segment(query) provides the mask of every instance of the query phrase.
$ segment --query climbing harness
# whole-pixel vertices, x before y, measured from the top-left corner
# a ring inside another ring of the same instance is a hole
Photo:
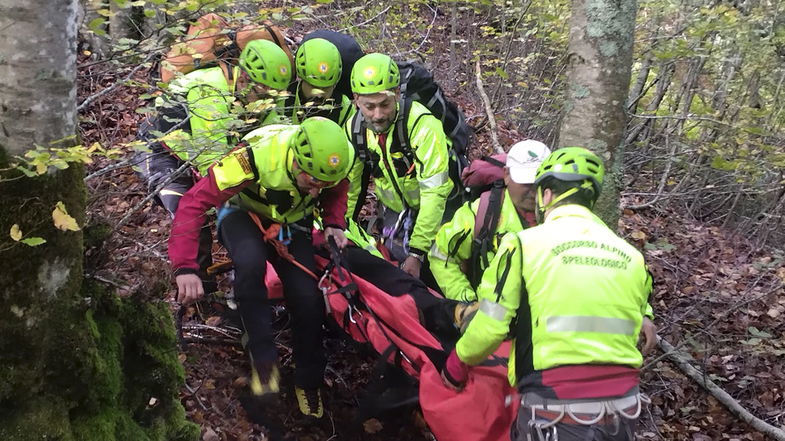
[[[599,401],[581,402],[558,400],[547,400],[535,394],[524,394],[521,400],[521,410],[528,409],[531,413],[528,423],[527,441],[558,441],[559,437],[557,424],[561,423],[585,426],[590,426],[611,420],[618,431],[620,418],[631,420],[637,419],[641,412],[643,403],[648,404],[652,401],[645,395],[641,393],[617,399]],[[536,434],[536,440],[532,434]],[[545,414],[556,414],[554,416]],[[628,409],[633,409],[628,413]]]

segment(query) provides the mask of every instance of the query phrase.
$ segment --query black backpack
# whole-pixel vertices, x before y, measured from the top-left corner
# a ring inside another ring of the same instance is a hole
[[[452,102],[446,99],[442,90],[428,69],[417,63],[398,63],[401,80],[400,90],[401,94],[400,111],[392,133],[391,153],[400,152],[403,157],[401,162],[393,164],[399,176],[405,173],[417,159],[410,146],[407,122],[413,101],[417,101],[426,107],[432,115],[441,121],[446,135],[451,141],[449,175],[455,187],[448,198],[443,219],[450,219],[455,211],[464,201],[464,187],[461,180],[461,173],[468,165],[467,150],[472,137],[472,130],[466,122],[463,112]],[[362,112],[357,111],[351,123],[351,139],[358,151],[358,159],[365,163],[360,199],[364,201],[371,176],[379,177],[378,170],[375,170],[379,158],[374,156],[367,148]],[[362,207],[358,203],[352,216],[356,220]],[[400,198],[405,201],[402,193],[393,180],[393,185]]]
[[[352,69],[357,60],[364,55],[362,48],[352,36],[342,33],[330,30],[316,30],[305,35],[302,40],[301,44],[311,39],[318,38],[324,39],[334,44],[338,49],[341,56],[342,66],[342,74],[336,86],[336,91],[351,98],[352,94],[350,83],[350,78]]]

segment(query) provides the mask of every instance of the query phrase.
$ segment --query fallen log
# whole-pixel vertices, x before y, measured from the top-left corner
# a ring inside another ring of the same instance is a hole
[[[658,345],[668,358],[676,364],[681,370],[685,374],[712,395],[735,415],[756,430],[778,441],[785,441],[785,431],[770,424],[756,417],[714,382],[709,379],[701,372],[691,364],[692,358],[689,354],[684,353],[678,350],[663,338],[658,337]]]

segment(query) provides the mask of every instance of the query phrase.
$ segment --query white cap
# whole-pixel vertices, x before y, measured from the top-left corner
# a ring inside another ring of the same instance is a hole
[[[533,184],[535,180],[536,172],[540,165],[552,151],[543,142],[532,140],[525,140],[517,143],[512,146],[507,155],[506,166],[509,170],[512,181],[519,184]]]

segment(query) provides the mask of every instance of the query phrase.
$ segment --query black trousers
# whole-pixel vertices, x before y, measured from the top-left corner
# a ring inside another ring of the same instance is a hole
[[[422,281],[414,277],[387,261],[371,254],[363,249],[351,246],[344,249],[343,254],[346,264],[351,272],[373,284],[393,296],[410,295],[421,313],[423,325],[445,344],[451,348],[460,336],[458,331],[453,324],[454,309],[459,302],[434,296]]]
[[[246,212],[241,210],[233,210],[222,219],[219,226],[219,239],[225,245],[234,264],[235,275],[234,292],[240,314],[249,338],[247,347],[255,362],[276,362],[277,353],[272,334],[272,311],[264,281],[267,261],[273,265],[282,283],[287,309],[292,316],[293,354],[295,365],[295,385],[308,390],[322,385],[326,362],[322,347],[323,329],[325,310],[323,298],[318,289],[316,281],[293,264],[279,256],[273,247],[265,242],[259,229]],[[303,229],[291,228],[292,236],[288,250],[297,261],[315,272],[314,252],[310,230],[312,220],[303,223]]]

